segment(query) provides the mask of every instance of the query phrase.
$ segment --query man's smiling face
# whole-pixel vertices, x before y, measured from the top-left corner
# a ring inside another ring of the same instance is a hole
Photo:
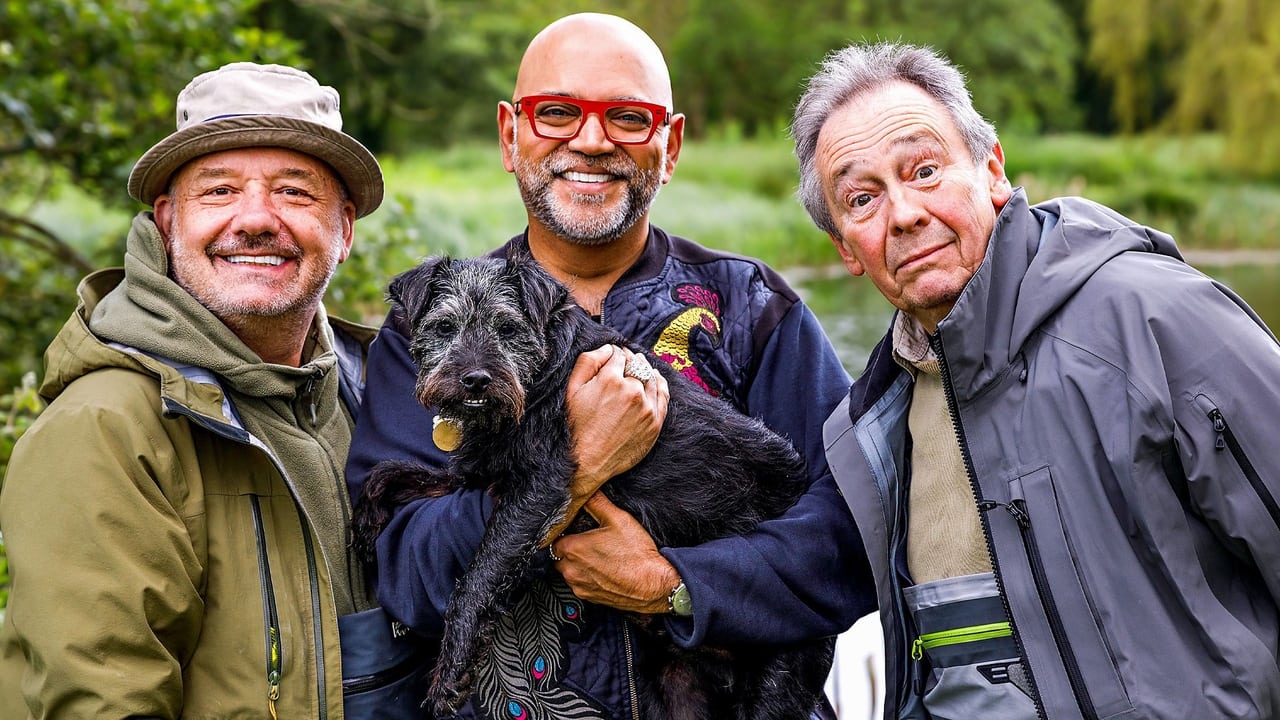
[[[660,187],[671,179],[682,139],[683,115],[672,116],[670,124],[658,127],[647,144],[621,145],[610,142],[598,114],[587,114],[576,137],[564,141],[535,136],[526,112],[517,114],[513,105],[501,102],[498,120],[506,168],[514,173],[533,227],[540,226],[558,237],[581,244],[602,244],[617,239],[646,217]],[[530,47],[522,63],[515,90],[516,99],[531,95],[550,95],[574,99],[604,101],[642,101],[671,109],[671,90],[664,63],[655,46],[606,25],[591,33],[568,27],[541,35]]]
[[[543,140],[526,131],[524,138],[513,141],[512,158],[515,177],[525,205],[532,218],[559,237],[583,244],[602,244],[618,238],[646,215],[662,184],[660,169],[666,160],[664,147],[655,164],[642,168],[626,146],[618,146],[608,154],[592,155],[571,149],[568,143]],[[537,158],[521,150],[524,142],[535,144],[553,142],[558,146]],[[594,118],[588,118],[588,125],[596,124]]]
[[[282,148],[255,148],[224,151],[202,156],[185,165],[173,178],[171,192],[156,198],[155,215],[168,250],[172,278],[227,325],[233,328],[277,318],[308,323],[337,265],[345,260],[351,248],[354,204],[346,199],[337,178],[329,166],[311,156]]]

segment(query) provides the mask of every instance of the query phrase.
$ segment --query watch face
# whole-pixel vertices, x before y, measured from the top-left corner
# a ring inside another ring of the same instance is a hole
[[[670,597],[671,610],[673,614],[680,616],[689,616],[693,615],[691,598],[685,584],[681,583],[672,593]]]

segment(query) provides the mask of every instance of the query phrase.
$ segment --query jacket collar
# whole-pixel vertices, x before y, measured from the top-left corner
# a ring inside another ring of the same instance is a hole
[[[670,236],[664,231],[651,223],[644,251],[638,259],[616,280],[615,287],[621,286],[650,279],[657,276],[661,273],[670,254],[672,242]],[[524,232],[513,237],[504,244],[489,253],[490,257],[506,259],[514,247],[521,247],[528,254],[527,227]]]
[[[1111,259],[1125,252],[1148,252],[1182,259],[1171,236],[1136,223],[1106,207],[1082,198],[1061,198],[1030,207],[1022,189],[1017,189],[997,218],[985,258],[948,315],[936,330],[957,399],[963,401],[973,397],[1012,365],[1029,340]]]

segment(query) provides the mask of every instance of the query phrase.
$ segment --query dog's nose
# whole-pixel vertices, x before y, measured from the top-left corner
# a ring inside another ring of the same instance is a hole
[[[492,379],[490,374],[483,370],[473,370],[462,376],[461,382],[466,389],[473,393],[480,393],[486,390]]]

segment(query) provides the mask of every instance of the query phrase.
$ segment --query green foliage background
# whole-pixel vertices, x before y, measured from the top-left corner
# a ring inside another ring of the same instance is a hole
[[[237,59],[296,64],[341,91],[348,130],[375,150],[386,167],[390,195],[382,208],[358,227],[359,249],[340,271],[328,298],[337,313],[372,320],[381,315],[383,286],[389,275],[431,252],[471,253],[490,248],[524,225],[518,196],[499,164],[493,126],[496,100],[509,98],[520,56],[530,36],[556,16],[586,10],[617,13],[646,28],[664,50],[674,79],[676,110],[687,115],[688,142],[674,186],[660,194],[654,219],[713,246],[761,256],[780,266],[831,262],[830,248],[792,198],[795,171],[784,130],[803,82],[828,51],[858,39],[898,39],[937,46],[967,71],[977,107],[1001,128],[1011,175],[1035,200],[1061,193],[1085,194],[1175,233],[1185,245],[1274,247],[1280,215],[1280,72],[1280,3],[1233,0],[821,0],[785,4],[767,0],[566,0],[550,4],[496,0],[0,0],[0,255],[0,388],[17,388],[0,399],[6,422],[0,442],[0,474],[13,442],[40,409],[29,379],[40,371],[40,354],[74,307],[74,286],[89,270],[119,263],[128,218],[140,208],[123,190],[132,161],[173,127],[173,97],[197,73]],[[7,580],[0,538],[0,608]]]

